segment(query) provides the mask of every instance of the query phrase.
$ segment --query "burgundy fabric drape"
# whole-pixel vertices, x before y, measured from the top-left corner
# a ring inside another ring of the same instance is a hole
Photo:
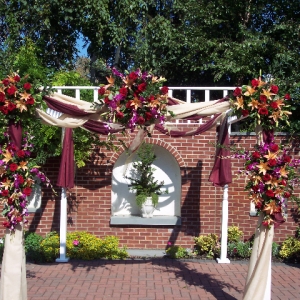
[[[214,186],[218,186],[223,187],[227,184],[232,182],[231,164],[230,155],[229,144],[228,121],[225,117],[218,131],[218,144],[216,148],[216,153],[214,165],[209,178],[209,181],[213,183]],[[224,147],[221,146],[226,146]]]
[[[15,123],[12,121],[10,121],[8,127],[8,131],[10,142],[15,145],[15,146],[18,150],[21,149],[22,141],[22,127],[20,122]]]
[[[57,186],[68,188],[70,188],[74,187],[74,150],[72,134],[72,129],[70,128],[65,128],[65,131],[63,143],[62,154],[60,166],[57,183]]]

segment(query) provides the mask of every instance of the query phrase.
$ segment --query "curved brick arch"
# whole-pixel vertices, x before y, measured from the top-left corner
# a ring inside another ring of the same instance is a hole
[[[178,164],[180,169],[185,169],[186,167],[186,165],[183,159],[177,149],[172,146],[168,143],[164,142],[163,140],[150,138],[145,138],[145,142],[163,147],[164,148],[171,154],[173,155],[173,156],[176,160]],[[120,150],[120,151],[114,153],[111,158],[110,161],[110,162],[113,166],[117,160],[122,153],[123,153],[125,149],[122,147]]]

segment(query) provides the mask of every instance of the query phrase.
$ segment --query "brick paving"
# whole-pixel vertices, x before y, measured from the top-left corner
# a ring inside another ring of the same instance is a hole
[[[229,264],[219,264],[214,261],[188,260],[175,260],[164,258],[148,258],[146,259],[131,259],[120,261],[105,260],[87,261],[71,261],[67,263],[37,264],[27,263],[28,300],[140,300],[181,300],[242,299],[243,290],[249,262],[237,262],[233,261]],[[272,300],[285,300],[300,299],[300,265],[289,265],[281,263],[272,263]]]

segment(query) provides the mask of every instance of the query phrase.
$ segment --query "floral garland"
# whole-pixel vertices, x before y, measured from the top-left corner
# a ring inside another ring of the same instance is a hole
[[[162,86],[162,83],[166,81],[166,79],[161,77],[159,78],[148,72],[142,72],[139,69],[126,75],[123,74],[114,68],[111,69],[112,74],[110,77],[106,77],[109,84],[103,85],[102,84],[99,90],[99,102],[94,105],[95,106],[105,107],[107,111],[101,115],[109,122],[116,122],[121,124],[132,131],[136,128],[144,128],[144,127],[158,122],[162,123],[166,120],[167,108],[168,86]]]
[[[249,192],[249,198],[254,204],[258,214],[264,213],[264,219],[262,224],[265,226],[278,225],[286,220],[286,201],[293,196],[294,186],[299,183],[299,176],[297,168],[300,166],[300,159],[293,159],[289,154],[288,149],[282,148],[274,142],[254,146],[254,151],[246,151],[243,153],[237,153],[233,155],[236,158],[242,158],[246,160],[244,167],[244,169],[239,171],[250,179],[244,189]]]
[[[4,119],[13,120],[16,124],[19,120],[23,123],[34,114],[36,106],[40,104],[39,98],[37,99],[40,92],[36,93],[36,89],[33,84],[29,83],[29,76],[27,75],[21,78],[18,73],[13,73],[0,81],[0,117],[3,121]]]
[[[250,116],[254,121],[254,126],[260,125],[263,130],[274,130],[274,127],[278,127],[279,122],[282,121],[289,125],[290,105],[289,101],[291,98],[289,94],[282,96],[279,95],[279,87],[271,82],[264,82],[259,78],[251,80],[251,85],[243,85],[242,88],[238,87],[233,91],[233,96],[230,100],[232,110],[232,114],[238,117],[237,118]]]
[[[28,211],[27,208],[28,202],[27,198],[31,195],[36,184],[40,183],[52,187],[49,180],[44,173],[39,170],[39,167],[34,165],[33,160],[30,156],[33,146],[29,141],[33,138],[29,136],[25,139],[21,149],[18,151],[14,144],[9,143],[1,147],[0,148],[0,202],[4,205],[2,214],[7,220],[3,222],[3,226],[14,232],[17,224],[22,223],[26,224],[27,222]]]

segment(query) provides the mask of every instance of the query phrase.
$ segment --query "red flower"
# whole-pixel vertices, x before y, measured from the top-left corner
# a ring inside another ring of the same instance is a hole
[[[27,187],[23,189],[23,194],[27,195],[25,196],[30,196],[30,195],[32,191],[32,189],[28,187]]]
[[[266,182],[270,180],[271,178],[270,174],[265,174],[262,178],[264,182]]]
[[[252,153],[252,158],[255,159],[259,159],[260,157],[260,153],[257,151],[256,151]]]
[[[151,113],[149,112],[147,112],[145,113],[146,121],[151,120],[152,116],[153,117]]]
[[[135,72],[131,72],[128,76],[129,79],[133,81],[135,81],[138,77],[138,76]]]
[[[117,120],[118,119],[122,119],[124,117],[124,113],[122,112],[117,112],[116,115]]]
[[[25,152],[22,150],[18,150],[17,153],[16,153],[19,158],[23,158],[25,156]]]
[[[242,116],[246,117],[247,116],[249,115],[249,111],[247,110],[242,110]]]
[[[267,101],[267,97],[264,95],[260,95],[260,101],[264,102],[265,104]]]
[[[19,82],[20,80],[20,76],[19,75],[15,75],[13,79],[15,80],[13,81]]]
[[[280,181],[279,184],[285,186],[287,185],[286,179],[285,181],[284,179]]]
[[[260,201],[256,203],[255,206],[256,209],[261,209],[262,207],[262,203]]]
[[[6,89],[8,90],[6,90],[9,95],[14,95],[17,90],[17,88],[13,85],[8,88]]]
[[[0,102],[5,102],[5,94],[1,92],[0,93]]]
[[[10,112],[14,110],[15,108],[16,110],[16,105],[14,103],[10,102],[9,102],[7,106],[8,111],[10,111]]]
[[[22,216],[18,216],[17,218],[16,216],[16,220],[18,223],[22,222],[23,218]]]
[[[276,165],[277,163],[276,159],[271,159],[268,161],[268,165],[271,167],[277,166]]]
[[[17,177],[20,184],[23,184],[24,183],[24,179],[22,175],[18,175]]]
[[[18,169],[18,165],[14,163],[10,164],[9,167],[10,171],[14,172],[15,171]]]
[[[287,192],[284,193],[284,197],[287,198],[289,198],[291,195],[291,193],[287,191]]]
[[[274,101],[272,102],[271,102],[270,106],[274,109],[278,109],[278,103]]]
[[[10,228],[10,222],[6,221],[5,221],[2,223],[4,227],[9,228]]]
[[[104,100],[105,104],[109,104],[110,102],[109,98],[107,97],[105,97]]]
[[[128,91],[126,87],[122,87],[121,89],[120,87],[119,93],[124,97],[126,97],[128,93]]]
[[[2,189],[1,194],[3,197],[7,197],[9,195],[9,191],[7,190],[3,190]]]
[[[286,100],[290,100],[291,98],[292,97],[288,94],[285,94],[284,99]]]
[[[284,155],[283,160],[285,163],[290,163],[291,161],[291,157],[287,155]]]
[[[141,116],[139,116],[137,122],[137,124],[141,125],[145,123],[145,119]]]
[[[33,105],[35,102],[34,98],[30,97],[29,97],[26,102],[26,104],[31,105]]]
[[[9,81],[7,78],[5,79],[3,79],[2,82],[5,86],[8,86],[10,82]]]
[[[279,89],[278,86],[274,85],[271,85],[270,90],[271,93],[277,94]]]
[[[269,196],[267,197],[273,198],[275,195],[273,191],[271,190],[267,190],[265,194],[267,195],[265,196]]]
[[[142,92],[146,90],[147,84],[146,83],[142,83],[138,85],[138,91],[141,92]]]
[[[106,90],[104,89],[106,88],[102,87],[98,90],[98,94],[100,95],[104,95]]]
[[[131,108],[131,105],[132,101],[128,101],[126,104],[126,108]]]
[[[164,95],[168,93],[169,88],[167,86],[163,86],[160,91],[161,91],[162,95]]]
[[[272,144],[271,146],[270,144],[270,148],[271,152],[277,152],[279,148],[280,147],[276,144]]]
[[[31,88],[31,84],[28,82],[23,85],[23,86],[25,90],[29,90]]]
[[[262,115],[268,115],[268,110],[267,109],[263,107],[264,108],[260,108],[258,111],[259,114]]]
[[[154,95],[150,95],[148,98],[148,102],[150,102],[154,100],[155,100],[155,99]]]
[[[238,87],[234,90],[233,95],[233,96],[238,97],[242,95],[242,89]]]
[[[256,185],[252,187],[253,190],[256,194],[259,190],[259,187],[260,186]]]
[[[14,201],[13,198],[9,197],[11,198],[8,198],[8,202],[7,200],[8,205],[12,205]]]
[[[0,110],[3,114],[7,115],[8,113],[9,112],[7,107],[6,106],[2,106],[1,105]]]
[[[258,87],[259,84],[259,80],[255,79],[254,78],[251,82],[252,87]]]

